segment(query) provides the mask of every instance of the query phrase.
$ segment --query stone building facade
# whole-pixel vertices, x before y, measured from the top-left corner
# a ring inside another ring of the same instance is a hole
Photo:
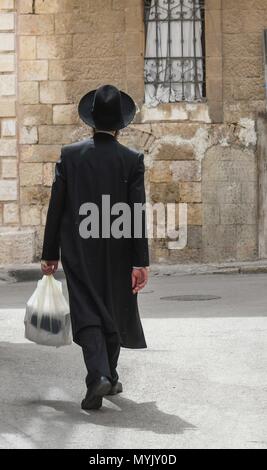
[[[133,96],[140,109],[133,124],[119,135],[120,142],[145,151],[148,201],[177,202],[188,203],[188,244],[183,250],[169,250],[166,239],[154,240],[151,244],[151,257],[153,262],[180,263],[219,262],[234,260],[252,260],[266,255],[264,247],[265,207],[265,179],[262,174],[265,170],[265,98],[262,35],[267,25],[267,0],[205,0],[205,52],[207,97],[203,102],[191,103],[181,102],[162,104],[151,110],[144,103],[144,0],[0,0],[0,245],[0,264],[16,262],[26,263],[39,260],[55,161],[59,158],[61,146],[89,135],[90,131],[77,117],[77,103],[84,93],[104,83],[113,83]]]

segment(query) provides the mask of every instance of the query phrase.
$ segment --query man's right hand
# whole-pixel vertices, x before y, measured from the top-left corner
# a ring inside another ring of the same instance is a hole
[[[148,269],[145,267],[141,268],[139,268],[137,269],[133,268],[132,273],[132,290],[133,294],[135,294],[142,289],[147,284],[148,278]]]

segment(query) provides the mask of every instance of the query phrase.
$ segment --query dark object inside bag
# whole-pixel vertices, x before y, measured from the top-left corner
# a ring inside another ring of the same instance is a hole
[[[62,328],[62,324],[61,320],[56,319],[49,317],[51,316],[43,315],[41,319],[40,326],[40,328],[53,334],[58,334],[59,332]],[[31,317],[31,324],[36,327],[37,327],[37,314],[33,314]]]

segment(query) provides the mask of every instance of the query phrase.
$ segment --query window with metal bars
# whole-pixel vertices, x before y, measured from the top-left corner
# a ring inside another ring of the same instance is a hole
[[[181,101],[193,102],[202,100],[206,97],[205,82],[205,25],[204,0],[144,0],[145,37],[145,62],[144,66],[145,84],[145,104],[151,107],[156,106],[160,103],[176,102]]]

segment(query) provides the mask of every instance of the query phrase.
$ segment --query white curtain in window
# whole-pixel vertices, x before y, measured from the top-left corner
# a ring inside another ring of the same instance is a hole
[[[145,57],[145,76],[147,81],[152,82],[145,85],[145,104],[150,107],[156,106],[160,103],[180,101],[194,101],[202,98],[203,62],[201,58],[203,54],[201,38],[202,32],[202,26],[199,0],[152,0],[149,12],[149,20],[147,24],[147,31]],[[156,12],[159,20],[167,20],[169,14],[173,21],[154,21]],[[193,14],[198,21],[193,21]],[[183,57],[184,60],[174,59]],[[157,85],[156,81],[163,82]],[[159,41],[157,46],[156,37]],[[158,57],[157,61],[152,59]],[[173,60],[168,61],[168,57]],[[186,21],[191,18],[192,21]],[[181,83],[172,83],[178,81]],[[182,17],[184,21],[180,21]],[[192,59],[195,57],[200,59]]]

